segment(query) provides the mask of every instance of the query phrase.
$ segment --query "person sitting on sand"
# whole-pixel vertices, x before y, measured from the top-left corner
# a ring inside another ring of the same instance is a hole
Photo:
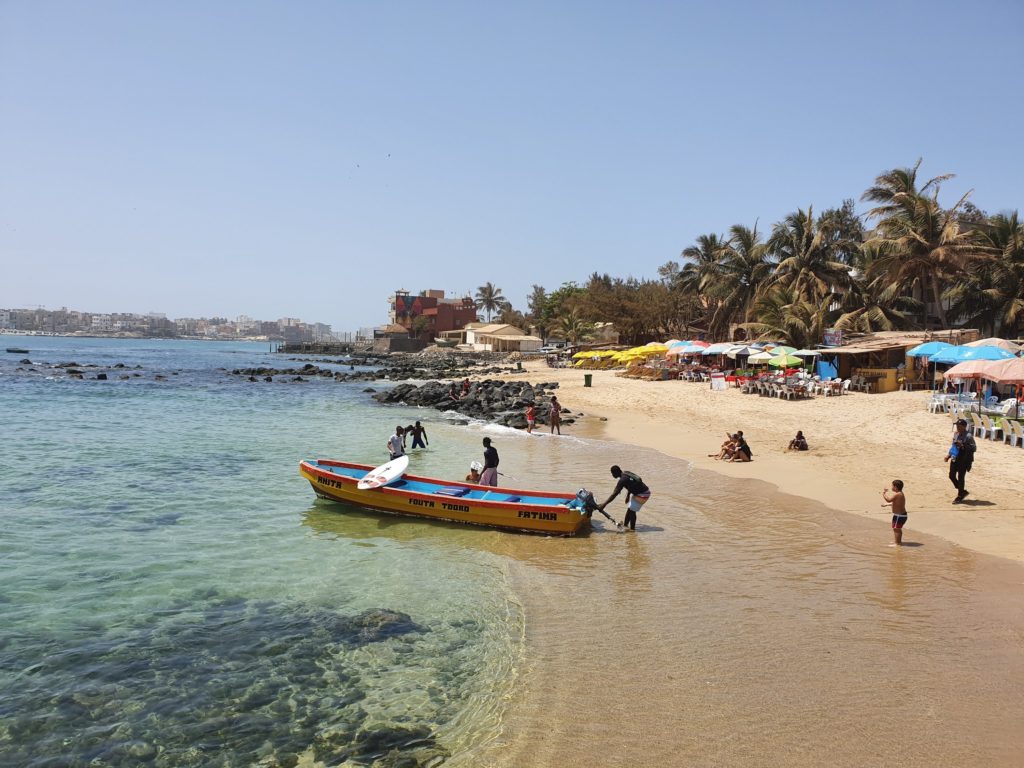
[[[808,450],[808,444],[802,432],[803,431],[798,431],[795,438],[789,442],[787,450],[793,450],[804,451]]]
[[[738,444],[738,435],[726,433],[727,438],[721,446],[720,451],[716,454],[708,454],[708,457],[718,460],[731,458]]]
[[[731,462],[748,462],[752,461],[752,452],[743,435],[742,431],[738,431],[737,434],[738,441],[735,449],[732,455],[728,460]]]

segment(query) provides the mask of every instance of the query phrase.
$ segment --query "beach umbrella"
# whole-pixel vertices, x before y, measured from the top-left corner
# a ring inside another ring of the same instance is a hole
[[[764,364],[770,362],[775,356],[766,351],[758,351],[757,353],[751,354],[748,359],[748,363],[757,364]]]
[[[998,364],[998,361],[976,360],[966,360],[955,365],[944,372],[945,378],[956,379],[968,379],[991,378],[988,372],[993,366]]]
[[[791,355],[796,351],[794,347],[783,345],[776,345],[778,346],[773,346],[771,350],[773,354],[778,355],[784,354]]]
[[[729,342],[721,342],[712,344],[707,347],[705,347],[701,354],[704,355],[708,355],[723,354],[737,345],[735,345]]]
[[[800,358],[789,354],[781,354],[773,356],[768,362],[770,366],[782,368],[786,367],[799,366],[803,365],[804,361]]]
[[[753,355],[761,352],[762,350],[756,347],[741,345],[737,345],[726,351],[726,355],[731,358],[735,358],[738,356],[742,356]]]
[[[800,357],[809,357],[820,356],[822,352],[815,350],[801,349],[799,350],[795,350],[789,353],[790,354]]]
[[[978,347],[963,347],[964,351],[961,355],[961,360],[996,360],[1011,359],[1016,356],[1013,353],[999,347],[991,346],[980,346]]]
[[[987,370],[984,377],[1001,384],[1011,384],[1024,385],[1024,358],[1013,357],[1004,360],[989,362]]]
[[[581,351],[576,353],[571,357],[574,359],[579,359],[593,357],[594,353],[590,351]]]
[[[1011,341],[1004,339],[992,337],[967,343],[962,346],[977,347],[992,346],[1000,348],[1015,354],[1019,354],[1020,352],[1024,351],[1024,347]]]
[[[937,353],[954,347],[954,345],[940,341],[931,341],[920,344],[906,351],[906,356],[915,357],[931,357]]]
[[[929,355],[930,362],[942,364],[954,364],[966,359],[965,354],[969,352],[972,348],[960,346],[950,346],[950,347],[940,350]]]

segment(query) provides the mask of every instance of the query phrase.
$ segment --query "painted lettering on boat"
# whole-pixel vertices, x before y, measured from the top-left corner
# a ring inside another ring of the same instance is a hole
[[[342,488],[342,482],[328,478],[317,476],[316,479],[317,483],[328,486],[334,488]]]
[[[409,498],[408,503],[415,506],[434,508],[436,504],[431,500],[425,500],[413,498]]]
[[[557,514],[552,512],[537,512],[522,510],[518,511],[518,517],[523,518],[554,521],[557,520]]]
[[[445,502],[441,502],[442,508],[449,511],[468,512],[471,510],[468,506],[449,503]]]

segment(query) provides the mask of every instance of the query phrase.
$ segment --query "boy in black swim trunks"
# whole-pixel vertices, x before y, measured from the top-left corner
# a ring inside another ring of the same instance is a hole
[[[892,519],[892,526],[894,538],[894,546],[902,546],[902,530],[907,519],[906,500],[903,491],[904,484],[900,479],[893,479],[891,488],[892,494],[889,494],[889,489],[883,489],[882,495],[885,500],[881,507],[891,506],[893,514]]]

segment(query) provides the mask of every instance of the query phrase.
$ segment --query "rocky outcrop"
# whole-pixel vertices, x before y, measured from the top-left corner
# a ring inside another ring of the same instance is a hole
[[[372,395],[373,399],[385,404],[403,404],[434,408],[440,411],[453,411],[471,418],[489,421],[514,428],[526,428],[526,408],[531,404],[535,405],[536,424],[548,424],[548,414],[552,391],[558,387],[558,382],[533,384],[525,381],[486,380],[472,382],[466,395],[456,400],[450,397],[450,382],[432,381],[422,385],[407,383],[400,384],[386,391],[378,392]],[[571,424],[574,420],[568,411],[563,409],[562,424]]]

